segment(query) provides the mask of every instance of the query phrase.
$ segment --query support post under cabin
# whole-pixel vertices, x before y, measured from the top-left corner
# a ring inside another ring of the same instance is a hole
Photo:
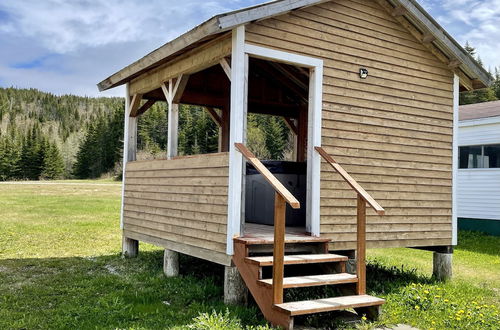
[[[247,304],[248,290],[236,266],[225,266],[224,279],[224,304],[245,305]]]
[[[452,278],[452,265],[453,249],[450,245],[450,247],[444,247],[433,252],[433,276],[440,281],[444,281],[448,280]]]
[[[124,147],[122,188],[122,199],[121,222],[121,228],[123,231],[123,221],[124,195],[124,190],[126,175],[126,164],[130,161],[136,161],[137,135],[137,117],[131,117],[130,115],[133,107],[139,107],[141,95],[134,95],[131,101],[130,97],[128,85],[127,83],[126,90],[124,133]],[[126,257],[135,257],[138,255],[139,247],[139,242],[134,239],[126,237],[122,230],[122,255]]]
[[[168,277],[174,277],[179,275],[179,253],[172,250],[166,249],[165,248],[164,255],[164,259],[163,268],[164,274]]]

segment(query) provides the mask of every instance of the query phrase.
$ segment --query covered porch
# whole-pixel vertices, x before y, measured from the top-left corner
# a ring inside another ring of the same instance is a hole
[[[318,140],[319,134],[313,135],[312,125],[319,120],[313,116],[320,109],[315,98],[316,86],[321,75],[316,73],[317,63],[305,57],[253,47],[242,42],[243,32],[222,35],[206,42],[202,46],[186,50],[168,62],[135,78],[127,84],[127,103],[125,123],[124,182],[124,195],[121,225],[124,232],[124,250],[132,255],[136,253],[138,241],[143,241],[229,266],[233,252],[233,237],[252,235],[262,232],[255,226],[245,226],[245,180],[246,168],[242,152],[231,146],[246,142],[247,114],[253,113],[280,117],[293,135],[293,151],[290,161],[304,163],[304,194],[312,201],[314,193],[319,197],[319,157],[308,163],[308,155],[314,154],[308,141]],[[178,153],[179,127],[179,108],[181,104],[193,105],[206,112],[218,127],[218,151],[213,154],[185,155]],[[138,119],[157,102],[166,102],[168,113],[167,148],[164,159],[148,160],[137,160]],[[319,235],[319,213],[311,202],[303,203],[308,205],[308,213],[304,212],[304,222],[292,231],[300,230],[302,236]],[[270,224],[265,231],[273,231],[271,214]],[[317,167],[317,175],[313,176],[313,166]],[[311,220],[314,216],[318,221],[314,226]],[[314,202],[319,206],[319,198]],[[311,189],[315,180],[315,188]]]

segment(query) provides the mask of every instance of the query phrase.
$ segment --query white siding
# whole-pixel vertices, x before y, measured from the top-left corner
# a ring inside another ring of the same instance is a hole
[[[458,140],[459,146],[475,145],[488,144],[495,144],[500,143],[500,117],[496,117],[494,118],[489,118],[478,120],[474,120],[464,121],[460,122],[459,127],[459,133]]]
[[[500,220],[500,169],[458,169],[458,196],[457,200],[458,208],[458,217],[465,218],[491,219]],[[460,122],[458,140],[460,146],[490,144],[495,144],[500,143],[500,117],[495,119],[493,118],[465,121]]]

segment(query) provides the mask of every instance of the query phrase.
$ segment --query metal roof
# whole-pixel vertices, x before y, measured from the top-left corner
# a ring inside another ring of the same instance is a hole
[[[465,105],[459,106],[459,121],[468,120],[479,119],[491,117],[495,117],[500,116],[500,101],[490,101],[492,102],[487,102]]]

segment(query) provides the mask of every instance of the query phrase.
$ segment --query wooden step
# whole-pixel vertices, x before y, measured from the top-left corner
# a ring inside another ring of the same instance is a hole
[[[288,255],[284,257],[284,265],[304,264],[319,263],[336,262],[347,261],[349,257],[333,254],[308,254],[304,255]],[[273,256],[263,256],[261,257],[249,257],[245,258],[245,262],[257,265],[262,267],[265,266],[273,266]]]
[[[333,311],[351,308],[358,308],[363,307],[376,306],[384,304],[385,300],[375,297],[367,295],[354,295],[352,296],[347,296],[321,299],[305,301],[291,302],[275,305],[275,308],[291,316]]]
[[[345,273],[338,273],[336,274],[310,275],[306,276],[287,277],[283,278],[283,288],[289,288],[306,287],[313,286],[330,285],[350,283],[356,283],[358,280],[356,275]],[[272,287],[273,279],[258,280],[258,284],[265,286]]]

